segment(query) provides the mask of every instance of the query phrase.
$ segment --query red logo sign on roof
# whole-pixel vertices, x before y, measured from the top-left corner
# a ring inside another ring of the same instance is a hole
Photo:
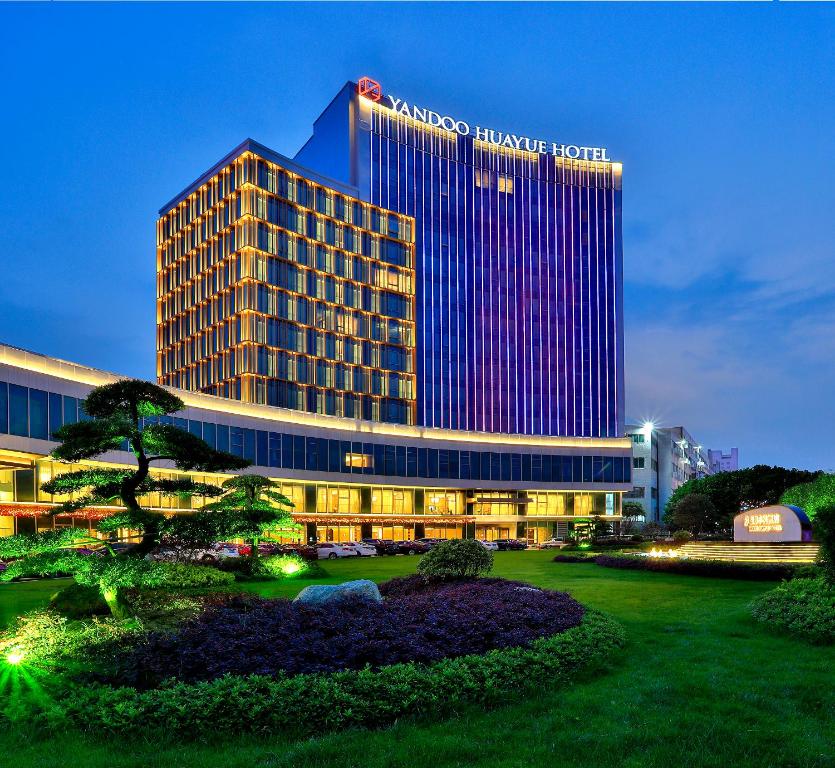
[[[381,85],[376,81],[368,77],[362,77],[358,83],[358,94],[375,102],[379,102],[383,95]]]

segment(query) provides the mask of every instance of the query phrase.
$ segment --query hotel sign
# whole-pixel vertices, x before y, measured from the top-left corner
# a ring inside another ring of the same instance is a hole
[[[739,513],[734,519],[734,541],[757,542],[797,542],[810,540],[811,534],[811,528],[808,519],[802,510],[788,505],[772,505]]]
[[[470,136],[479,141],[515,150],[551,155],[557,157],[595,161],[611,162],[605,147],[596,147],[559,143],[495,130],[474,125],[449,115],[444,115],[387,94],[383,94],[380,84],[368,78],[361,78],[358,85],[358,92],[361,96],[404,116],[423,123],[465,136]]]

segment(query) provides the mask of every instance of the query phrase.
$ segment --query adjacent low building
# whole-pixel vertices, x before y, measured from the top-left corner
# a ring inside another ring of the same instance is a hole
[[[675,490],[689,480],[713,473],[707,458],[707,453],[684,427],[659,427],[647,421],[641,424],[627,423],[627,434],[632,441],[633,453],[633,489],[623,496],[626,500],[640,503],[644,509],[644,522],[661,522],[666,504]]]
[[[708,449],[708,462],[710,469],[710,474],[716,474],[722,472],[727,472],[739,470],[738,455],[738,448],[732,448],[727,451],[723,449]]]
[[[307,540],[346,541],[369,537],[400,539],[431,537],[523,538],[532,544],[567,533],[572,523],[597,515],[613,522],[620,520],[622,495],[631,488],[631,444],[629,438],[578,438],[465,432],[337,417],[171,389],[184,401],[186,409],[169,420],[219,448],[251,460],[253,471],[274,478],[294,504],[296,520],[305,525]],[[75,525],[95,529],[95,521],[113,510],[94,507],[75,517],[48,514],[61,499],[43,493],[39,486],[57,473],[71,471],[80,467],[51,461],[48,454],[57,445],[49,436],[63,424],[85,418],[83,401],[92,387],[115,381],[119,376],[0,344],[0,535]],[[181,501],[153,496],[141,500],[146,507],[172,514],[201,506],[202,500]],[[132,453],[115,450],[88,464],[122,467],[133,463]],[[225,477],[191,473],[199,479],[215,483]],[[170,476],[183,474],[165,467],[154,472]]]

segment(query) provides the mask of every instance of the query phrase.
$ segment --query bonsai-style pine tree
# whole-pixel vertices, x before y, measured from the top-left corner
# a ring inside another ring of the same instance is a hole
[[[117,469],[93,467],[58,475],[41,486],[47,493],[75,496],[54,510],[69,512],[121,500],[125,508],[99,521],[99,530],[112,531],[124,527],[141,531],[141,540],[122,554],[116,555],[108,544],[110,557],[84,556],[72,548],[91,542],[88,532],[76,529],[13,537],[8,546],[0,547],[20,558],[0,574],[0,581],[20,576],[71,572],[79,583],[97,587],[115,616],[121,619],[130,615],[124,590],[140,586],[157,586],[164,582],[164,569],[157,563],[147,561],[141,557],[158,544],[161,536],[172,524],[162,513],[142,509],[137,497],[152,492],[184,498],[195,496],[217,496],[224,492],[221,487],[188,479],[160,479],[150,476],[150,466],[156,462],[173,463],[178,469],[215,472],[244,468],[249,462],[230,454],[216,450],[201,439],[173,425],[143,422],[144,418],[174,413],[184,408],[183,402],[165,389],[143,381],[124,380],[94,389],[85,401],[85,410],[91,419],[62,426],[54,435],[62,443],[50,454],[58,461],[72,463],[94,458],[126,444],[136,459],[136,467]]]
[[[216,496],[222,492],[218,486],[196,482],[190,479],[159,479],[151,477],[149,470],[153,463],[171,462],[179,469],[215,472],[244,468],[249,465],[248,461],[213,448],[200,438],[173,425],[157,423],[142,424],[143,418],[170,414],[184,409],[182,400],[161,387],[140,380],[125,380],[95,388],[88,396],[84,406],[90,420],[64,425],[53,435],[62,443],[50,454],[58,461],[71,463],[93,458],[126,444],[138,462],[134,469],[114,469],[93,467],[58,475],[42,485],[42,490],[52,494],[82,494],[56,508],[56,512],[68,512],[121,500],[125,509],[101,520],[99,530],[110,531],[123,527],[141,531],[141,539],[128,553],[142,556],[158,544],[164,519],[163,514],[142,509],[136,497],[153,492],[185,498],[197,495]]]
[[[258,545],[260,538],[268,533],[284,532],[297,533],[302,527],[293,521],[290,510],[294,507],[291,500],[277,490],[278,485],[268,478],[254,474],[244,474],[227,479],[222,486],[225,492],[218,500],[205,504],[197,517],[206,517],[213,522],[212,527],[220,536],[245,539],[251,546],[250,558],[258,558]]]

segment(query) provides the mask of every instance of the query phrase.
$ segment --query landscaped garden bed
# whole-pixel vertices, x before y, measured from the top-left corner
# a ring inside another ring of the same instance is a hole
[[[54,608],[22,618],[6,640],[4,653],[14,652],[52,699],[48,707],[40,695],[0,714],[10,720],[23,717],[32,725],[183,739],[207,738],[221,732],[316,732],[349,726],[383,726],[405,716],[431,714],[437,716],[468,703],[487,704],[507,699],[531,687],[552,686],[592,669],[625,642],[617,622],[588,609],[564,592],[543,589],[516,581],[479,577],[492,565],[492,556],[476,541],[442,544],[421,560],[419,574],[383,582],[378,593],[372,581],[316,588],[307,600],[270,599],[204,590],[194,595],[143,591],[131,599],[138,616],[131,620],[94,616],[81,621],[58,615]],[[349,585],[369,585],[366,599],[350,595]]]
[[[458,580],[450,582],[428,582],[418,575],[383,586],[384,601],[370,602],[355,598],[324,605],[310,605],[282,599],[267,600],[252,596],[223,596],[210,603],[204,612],[173,633],[154,632],[126,654],[112,682],[146,688],[157,687],[170,678],[186,683],[216,679],[224,675],[320,673],[412,662],[420,664],[507,647],[528,645],[535,639],[554,635],[581,624],[585,608],[565,593],[536,589],[519,582],[496,579]]]

